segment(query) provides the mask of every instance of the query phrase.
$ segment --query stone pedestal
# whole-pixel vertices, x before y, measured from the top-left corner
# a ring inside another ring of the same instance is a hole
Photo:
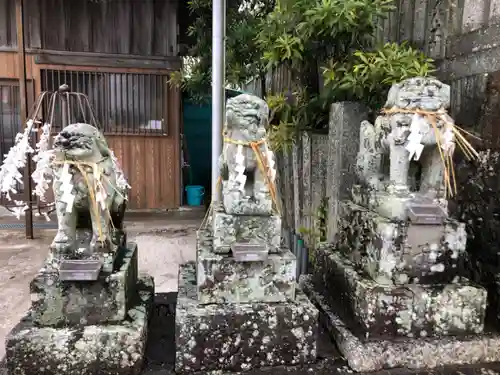
[[[337,252],[323,250],[318,252],[316,279],[317,284],[335,285],[335,292],[329,293],[329,302],[342,308],[338,313],[346,319],[350,319],[352,330],[366,338],[409,337],[422,338],[434,336],[476,334],[483,333],[487,294],[485,289],[463,278],[458,278],[451,284],[430,284],[380,285],[355,268],[354,264]]]
[[[300,291],[294,301],[282,303],[224,304],[201,305],[195,300],[182,295],[178,296],[176,312],[176,362],[175,369],[177,373],[187,373],[197,371],[206,372],[216,370],[244,371],[256,367],[274,366],[286,364],[293,365],[316,361],[316,349],[318,311]]]
[[[460,336],[420,337],[366,339],[361,335],[355,334],[349,319],[342,318],[337,306],[329,302],[324,293],[319,293],[317,285],[313,284],[309,276],[301,277],[300,286],[311,300],[320,310],[320,321],[326,325],[337,344],[338,348],[352,369],[357,372],[371,372],[394,368],[426,369],[450,365],[461,365],[500,362],[500,336],[496,333],[490,333]]]
[[[31,315],[34,323],[41,326],[86,325],[117,322],[124,320],[136,297],[137,269],[137,245],[133,243],[127,247],[119,249],[115,262],[115,270],[110,275],[100,274],[98,280],[82,282],[76,281],[61,281],[57,270],[47,266],[39,271],[30,284],[32,303]]]
[[[352,369],[359,372],[376,371],[388,368],[405,367],[418,369],[446,365],[470,364],[500,361],[500,334],[484,333],[487,298],[486,290],[463,277],[466,258],[465,248],[466,238],[464,224],[448,219],[441,225],[418,225],[403,221],[393,221],[350,201],[338,202],[337,233],[334,245],[321,247],[315,251],[314,277],[301,279],[301,287],[321,311],[320,320],[326,324],[335,340],[339,349]]]
[[[211,304],[263,302],[284,302],[294,300],[295,296],[296,274],[296,258],[289,250],[281,254],[272,254],[264,261],[237,262],[232,256],[215,254],[211,252],[199,252],[197,262],[197,287],[199,304]]]
[[[226,254],[231,251],[231,247],[234,243],[239,242],[265,245],[270,253],[276,253],[280,252],[281,233],[281,219],[278,215],[266,216],[258,216],[246,215],[240,216],[227,214],[223,212],[218,211],[214,212],[213,227],[213,252],[219,254]]]
[[[348,201],[338,202],[339,213],[337,226],[339,230],[335,243],[339,250],[348,258],[352,260],[377,282],[386,285],[404,285],[412,283],[423,284],[429,284],[438,283],[443,284],[451,282],[462,272],[465,255],[466,238],[465,225],[449,219],[442,225],[410,225],[403,221],[392,221],[374,212]]]
[[[389,368],[404,367],[419,369],[447,365],[473,364],[500,361],[500,334],[483,331],[486,306],[486,290],[463,278],[457,278],[454,283],[426,285],[418,284],[396,285],[391,286],[378,284],[332,247],[323,247],[316,251],[314,275],[301,278],[300,287],[320,310],[320,321],[328,327],[339,349],[353,370],[359,372],[377,371]]]
[[[279,253],[269,254],[266,259],[255,261],[238,261],[230,254],[215,254],[212,245],[215,241],[210,230],[199,230],[197,240],[197,260],[181,266],[179,272],[179,290],[176,311],[176,358],[175,369],[177,373],[187,373],[197,371],[205,372],[218,370],[229,371],[244,371],[253,368],[280,365],[294,365],[314,362],[316,358],[318,327],[318,311],[301,291],[296,290],[296,257],[288,250],[284,249]],[[265,228],[264,224],[277,219],[270,217],[254,217],[256,228]],[[230,219],[234,222],[249,220],[243,217]],[[249,239],[256,233],[252,230],[248,234]],[[216,229],[212,221],[207,228]],[[222,218],[217,211],[214,216]]]
[[[31,284],[32,306],[27,316],[11,331],[6,340],[6,360],[8,369],[13,374],[36,375],[60,375],[140,374],[146,345],[148,320],[153,302],[154,292],[153,279],[147,275],[139,278],[137,272],[137,245],[131,242],[125,247],[120,248],[115,263],[115,267],[111,275],[101,277],[96,281],[60,281],[55,270],[46,267],[37,274]]]

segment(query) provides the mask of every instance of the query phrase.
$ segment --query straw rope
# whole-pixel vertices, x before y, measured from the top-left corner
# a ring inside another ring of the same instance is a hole
[[[278,202],[277,195],[276,185],[271,180],[268,174],[269,167],[265,161],[266,160],[260,148],[260,146],[266,142],[266,137],[258,141],[247,142],[235,140],[224,136],[224,142],[251,148],[255,154],[258,163],[258,167],[261,172],[265,177],[267,186],[268,186],[274,205],[275,209],[279,215],[281,213]],[[213,210],[213,201],[212,201],[202,222],[200,226],[200,230],[204,228],[208,221],[208,218],[211,214]],[[222,178],[220,175],[217,181],[216,187],[217,191],[222,183]]]
[[[82,175],[89,192],[89,196],[92,210],[97,221],[98,229],[98,240],[103,242],[103,230],[99,212],[99,206],[96,197],[96,191],[98,187],[105,189],[101,181],[94,179],[92,185],[87,172],[84,167],[91,167],[93,171],[97,171],[99,167],[100,162],[84,162],[68,160],[63,161],[54,161],[53,165],[61,165],[68,164],[76,167]],[[102,173],[99,173],[118,195],[125,199],[127,198],[110,182],[109,178]],[[110,222],[113,229],[116,229],[112,220],[111,214],[106,207],[105,212]]]
[[[401,113],[406,114],[418,114],[425,118],[431,125],[434,131],[437,145],[444,168],[444,175],[445,197],[451,197],[457,193],[457,186],[453,161],[451,153],[443,153],[439,130],[437,126],[438,121],[441,120],[444,124],[444,126],[451,129],[455,137],[455,142],[460,148],[469,160],[479,158],[479,154],[465,137],[462,133],[475,138],[480,139],[480,138],[455,124],[447,120],[447,113],[445,110],[433,111],[428,111],[416,109],[411,110],[394,107],[389,109],[383,109],[381,112],[388,115]]]

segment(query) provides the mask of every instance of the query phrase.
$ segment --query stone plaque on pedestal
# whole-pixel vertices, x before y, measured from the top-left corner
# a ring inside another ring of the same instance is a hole
[[[215,211],[213,221],[213,251],[220,254],[229,253],[233,244],[239,242],[244,242],[258,244],[264,243],[270,253],[276,253],[280,252],[281,238],[281,219],[278,215],[264,216],[240,215],[230,215],[219,211]]]

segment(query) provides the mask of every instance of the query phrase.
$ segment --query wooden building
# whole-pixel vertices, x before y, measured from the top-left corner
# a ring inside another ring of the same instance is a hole
[[[67,83],[73,91],[83,92],[88,96],[110,145],[119,159],[131,186],[129,207],[133,209],[162,209],[179,207],[181,201],[180,156],[181,99],[180,91],[169,86],[167,82],[170,73],[181,68],[178,39],[179,29],[179,5],[177,0],[24,0],[24,32],[25,36],[28,103],[32,102],[40,92],[57,89],[62,83]],[[21,127],[19,113],[19,76],[16,25],[16,0],[0,0],[0,123],[1,153],[5,154],[13,142],[13,138]]]

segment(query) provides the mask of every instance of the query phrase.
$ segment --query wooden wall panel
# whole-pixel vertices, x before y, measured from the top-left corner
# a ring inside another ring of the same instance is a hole
[[[180,203],[179,169],[175,141],[173,137],[129,136],[107,136],[108,143],[115,153],[120,162],[128,181],[132,188],[129,194],[129,209],[160,209],[177,208]]]
[[[13,79],[18,79],[18,71],[17,56],[17,52],[0,52],[0,78]],[[26,56],[27,67],[27,78],[32,80],[33,76],[34,67],[33,56]]]
[[[17,45],[17,41],[15,19],[15,4],[14,0],[0,0],[0,47],[9,47]]]
[[[61,51],[106,53],[151,56],[177,56],[178,7],[177,0],[115,0],[109,1],[75,0],[24,0],[26,47]],[[0,0],[0,48],[16,48],[15,0]]]
[[[49,50],[55,50],[75,52],[90,52],[150,56],[177,56],[177,0],[103,1],[80,0],[76,1],[62,0],[27,0],[27,12],[31,12],[30,8],[40,9],[39,13],[41,32],[41,48]],[[14,0],[0,0],[0,4],[6,1],[12,2]]]
[[[180,204],[180,149],[181,95],[178,89],[170,88],[168,97],[166,101],[167,111],[168,136],[136,135],[107,135],[109,146],[113,149],[121,164],[128,180],[132,187],[130,194],[129,209],[160,209],[177,208]],[[17,56],[16,52],[0,52],[0,78],[18,79]],[[61,70],[61,66],[38,65],[34,63],[34,56],[27,55],[27,73],[28,79],[33,79],[34,91],[40,94],[40,69],[52,68]],[[68,66],[67,70],[82,70],[86,71],[99,70],[122,72],[138,72],[138,69],[101,68]],[[165,71],[149,70],[150,73],[166,73]],[[148,70],[139,70],[147,74]]]
[[[15,0],[0,0],[0,48],[15,48],[17,45],[15,10]],[[41,48],[40,29],[40,6],[44,4],[39,3],[46,0],[24,0],[24,27],[26,38],[26,47],[33,48]]]

